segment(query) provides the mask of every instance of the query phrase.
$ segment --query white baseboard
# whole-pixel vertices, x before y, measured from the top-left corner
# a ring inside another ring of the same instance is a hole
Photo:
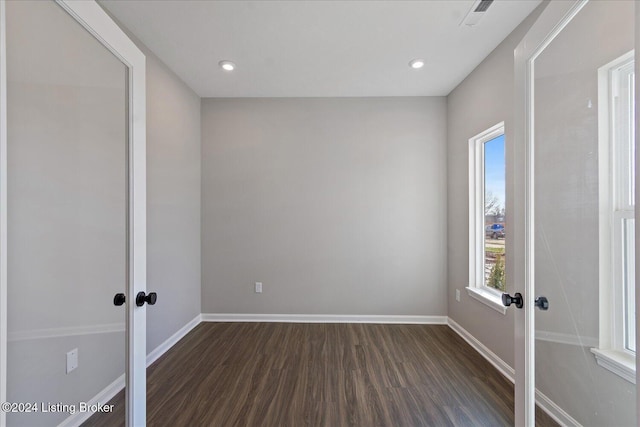
[[[146,366],[148,367],[165,353],[201,322],[201,315],[199,314],[157,347],[146,356]],[[123,374],[113,382],[86,403],[93,404],[106,404],[119,392],[125,388],[125,375]],[[94,414],[90,412],[81,413],[77,412],[64,420],[58,427],[71,427],[79,426]]]
[[[448,318],[448,325],[457,333],[501,373],[513,383],[515,380],[515,370],[504,361],[487,347],[451,318]]]
[[[147,355],[146,363],[147,367],[157,360],[201,322],[275,322],[298,323],[362,323],[385,324],[446,324],[459,335],[511,382],[515,381],[515,370],[505,362],[455,321],[447,316],[405,316],[383,315],[313,315],[291,314],[241,314],[219,313],[207,313],[198,315]],[[536,403],[560,425],[576,427],[581,426],[578,422],[541,392],[536,389]],[[125,378],[124,373],[89,401],[89,404],[106,403],[125,387]],[[88,419],[93,413],[76,413],[63,421],[58,427],[65,427],[78,426]]]
[[[125,374],[124,373],[99,393],[86,403],[90,405],[94,405],[99,403],[103,405],[107,403],[118,393],[125,387]],[[66,427],[79,426],[93,415],[93,412],[76,412],[76,413],[66,418],[63,422],[58,425],[58,427]]]
[[[543,393],[536,389],[536,404],[558,423],[563,426],[578,427],[582,427],[582,425],[561,408]]]
[[[147,367],[153,363],[185,336],[202,321],[201,318],[202,315],[199,314],[190,321],[184,326],[176,332],[147,355],[146,361]]]
[[[271,322],[294,323],[361,323],[384,324],[447,324],[447,316],[424,316],[402,315],[318,315],[296,314],[243,314],[221,313],[202,313],[202,322]]]
[[[515,370],[476,338],[451,318],[448,318],[448,325],[499,371],[509,380],[515,384]],[[540,391],[536,389],[536,404],[552,418],[562,426],[582,427],[577,421]]]

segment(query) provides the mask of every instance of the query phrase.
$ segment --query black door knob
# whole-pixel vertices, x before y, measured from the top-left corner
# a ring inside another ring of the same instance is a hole
[[[514,303],[516,307],[520,309],[523,307],[523,298],[521,294],[519,293],[515,293],[513,297],[508,294],[503,292],[502,297],[502,301],[503,305],[507,307]]]
[[[539,296],[541,297],[536,298],[535,303],[534,301],[535,306],[539,308],[541,310],[545,311],[549,309],[549,302],[547,298],[543,296]]]
[[[156,303],[157,299],[157,294],[154,292],[149,293],[148,295],[143,291],[142,291],[137,294],[136,299],[136,305],[138,306],[142,306],[146,303],[145,302],[149,304],[149,305],[153,305]]]
[[[113,300],[115,306],[120,306],[124,304],[126,299],[126,298],[124,293],[116,293]]]

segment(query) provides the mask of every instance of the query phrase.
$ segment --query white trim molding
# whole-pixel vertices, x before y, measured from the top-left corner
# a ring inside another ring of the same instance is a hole
[[[200,313],[152,351],[146,357],[146,367],[150,366],[197,326],[201,323],[201,315]],[[118,393],[125,388],[125,374],[123,374],[87,402],[89,405],[98,404],[106,404]],[[64,420],[58,427],[71,427],[79,426],[92,416],[93,412],[84,412],[86,413],[77,412]]]
[[[489,307],[505,316],[506,314],[506,307],[502,304],[501,297],[494,292],[485,287],[477,288],[471,287],[467,287],[467,292],[469,296],[484,304]]]
[[[556,404],[548,397],[537,389],[535,391],[535,400],[536,404],[552,418],[562,426],[573,427],[582,427],[582,425]]]
[[[127,127],[128,131],[127,184],[128,207],[127,228],[128,262],[126,293],[131,301],[139,292],[146,291],[146,88],[146,59],[143,53],[124,32],[95,1],[56,0],[57,3],[127,67]],[[126,396],[126,426],[144,425],[146,421],[146,371],[145,367],[146,347],[146,306],[139,307],[134,304],[126,304]]]
[[[394,315],[328,315],[306,314],[244,314],[222,313],[202,313],[202,322],[270,322],[293,323],[361,323],[384,324],[439,324],[443,325],[447,324],[447,316]]]
[[[95,1],[56,0],[56,4],[63,9],[127,67],[127,77],[128,113],[127,121],[128,135],[128,218],[127,229],[129,250],[127,292],[131,300],[140,291],[146,291],[146,84],[145,57],[142,52]],[[6,90],[5,1],[0,0],[0,375],[0,399],[6,401],[6,345],[8,337],[6,332],[7,300],[6,274],[7,270],[6,221],[7,204],[6,195],[6,128]],[[146,418],[146,374],[145,370],[146,308],[127,303],[127,341],[126,376],[127,386],[126,426],[144,425]],[[5,423],[5,417],[0,412],[0,425]]]
[[[272,322],[295,323],[359,323],[382,324],[426,324],[447,325],[512,383],[516,380],[514,369],[459,324],[449,317],[445,316],[401,316],[379,315],[315,315],[293,314],[252,314],[210,313],[208,314],[199,314],[163,342],[146,356],[146,367],[150,366],[202,322]],[[578,422],[541,392],[536,390],[536,404],[561,425],[580,427]],[[90,400],[91,404],[106,403],[125,387],[125,376],[122,375]],[[91,413],[76,413],[63,421],[58,427],[78,426],[88,419]]]
[[[597,337],[580,336],[576,334],[572,334],[553,332],[549,331],[535,330],[535,340],[543,341],[585,347],[598,347],[599,341]]]
[[[507,181],[512,182],[512,191],[508,194],[511,198],[509,246],[513,256],[507,257],[507,288],[512,292],[518,291],[523,295],[524,310],[517,310],[514,316],[515,324],[515,363],[517,380],[515,386],[515,425],[535,425],[535,378],[535,327],[534,298],[536,294],[535,283],[535,191],[534,168],[535,164],[534,137],[534,66],[535,60],[581,9],[587,2],[583,0],[576,1],[555,1],[548,4],[521,40],[514,52],[514,132],[513,143],[508,151],[507,162],[511,164],[512,175],[507,177]]]
[[[146,362],[147,367],[151,365],[176,344],[185,336],[201,323],[203,315],[199,314],[177,331],[147,355]]]
[[[597,348],[591,348],[591,351],[595,356],[598,365],[610,371],[628,381],[636,385],[636,369],[635,356],[625,352],[614,350],[605,350]]]
[[[70,336],[89,335],[111,333],[125,333],[125,323],[113,323],[111,324],[106,324],[68,327],[42,329],[11,332],[8,335],[8,342],[42,339],[57,338]]]
[[[514,382],[515,370],[470,333],[460,325],[452,319],[448,317],[448,326],[460,336],[479,353],[501,373],[512,382]]]
[[[87,402],[88,405],[94,405],[98,404],[105,405],[118,393],[125,388],[125,374],[123,374]],[[90,411],[82,412],[79,411],[74,414],[66,418],[63,422],[58,425],[58,427],[74,427],[79,426],[90,418],[94,413]]]
[[[449,327],[453,330],[500,372],[506,378],[510,381],[515,384],[515,370],[459,324],[449,317],[448,322]],[[535,392],[535,403],[559,424],[564,426],[581,427],[581,424],[578,422],[543,393],[536,389]]]
[[[506,312],[501,304],[496,304],[493,289],[485,286],[485,225],[485,143],[486,143],[505,134],[505,122],[503,121],[468,139],[469,221],[469,280],[468,289],[469,295],[478,301],[504,314]]]
[[[631,194],[634,159],[630,158],[631,148],[635,142],[631,140],[633,123],[629,121],[633,101],[628,76],[633,74],[634,49],[598,69],[598,117],[599,235],[599,342],[592,346],[591,352],[595,355],[598,365],[632,383],[636,383],[635,358],[627,348],[635,348],[635,328],[627,331],[627,325],[634,325],[635,311],[629,309],[629,300],[633,298],[626,290],[631,289],[635,260],[630,257],[635,247],[628,247],[628,242],[633,242],[633,222],[635,205]],[[628,337],[633,337],[633,343],[629,342]]]

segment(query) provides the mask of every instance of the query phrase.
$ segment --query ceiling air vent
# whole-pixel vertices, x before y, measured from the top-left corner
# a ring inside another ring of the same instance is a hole
[[[476,0],[465,17],[460,24],[462,26],[475,26],[480,20],[484,14],[492,4],[494,0]]]
[[[486,11],[490,6],[493,2],[495,0],[481,0],[477,5],[477,6],[474,10],[474,12],[486,12]]]

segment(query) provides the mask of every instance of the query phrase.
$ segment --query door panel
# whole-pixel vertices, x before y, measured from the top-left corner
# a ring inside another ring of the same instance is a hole
[[[128,158],[129,154],[128,68],[58,4],[46,0],[6,3],[7,68],[8,192],[8,284],[7,401],[35,404],[38,412],[7,414],[7,425],[57,425],[71,416],[81,420],[82,403],[107,404],[105,390],[117,391],[125,384],[126,356],[126,306],[114,307],[113,300],[115,293],[126,293],[129,279],[129,226]],[[78,367],[67,373],[67,353],[77,348]]]
[[[636,425],[636,388],[633,376],[622,372],[634,363],[635,329],[635,265],[634,216],[635,148],[633,51],[635,18],[634,1],[590,1],[549,5],[517,49],[516,69],[520,102],[527,112],[516,132],[525,148],[516,160],[527,166],[521,189],[526,190],[527,197],[515,196],[525,219],[518,231],[526,260],[515,281],[526,284],[524,309],[517,314],[517,340],[519,366],[535,376],[519,375],[516,386],[521,396],[536,396],[536,401],[566,425]],[[535,308],[534,300],[542,295],[549,300],[548,310]],[[519,422],[531,422],[520,405],[515,416]],[[533,414],[532,399],[527,402],[528,416]]]

